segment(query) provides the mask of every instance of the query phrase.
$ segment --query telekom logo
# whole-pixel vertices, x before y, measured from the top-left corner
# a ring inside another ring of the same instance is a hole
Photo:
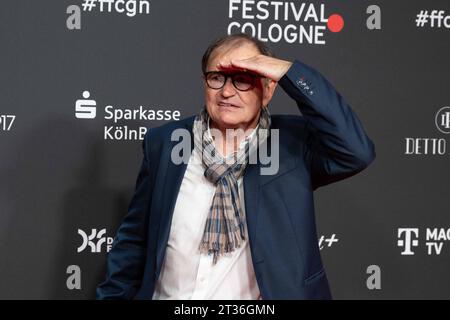
[[[418,246],[418,236],[419,232],[418,228],[399,228],[398,231],[398,246],[403,248],[404,250],[400,253],[403,255],[414,255],[414,253],[411,249]]]

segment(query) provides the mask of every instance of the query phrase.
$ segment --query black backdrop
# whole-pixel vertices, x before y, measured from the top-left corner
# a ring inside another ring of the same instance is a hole
[[[285,59],[299,59],[317,68],[333,83],[355,110],[376,146],[377,158],[369,168],[357,176],[318,190],[315,197],[321,251],[334,297],[338,299],[387,299],[450,298],[448,267],[450,263],[449,166],[450,98],[449,91],[450,65],[449,52],[450,4],[449,0],[415,1],[278,1],[212,0],[102,0],[41,1],[10,0],[1,2],[0,20],[0,299],[93,299],[96,285],[102,280],[108,248],[130,200],[141,158],[140,135],[148,128],[197,113],[203,105],[200,59],[210,40],[231,31],[260,32],[260,37],[268,40],[277,55]],[[271,113],[298,113],[297,105],[280,89],[271,103]],[[109,119],[113,109],[116,113],[145,109],[151,119]],[[343,29],[336,33],[329,30],[339,26],[339,20],[326,21],[334,13],[344,20]],[[78,113],[77,106],[88,112]]]

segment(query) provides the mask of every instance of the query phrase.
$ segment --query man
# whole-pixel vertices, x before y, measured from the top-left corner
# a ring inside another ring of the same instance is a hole
[[[224,37],[211,44],[204,54],[202,65],[204,76],[205,108],[199,115],[149,130],[143,142],[144,157],[129,210],[118,231],[108,258],[106,281],[97,288],[97,298],[105,299],[330,299],[331,295],[319,252],[314,215],[313,191],[319,187],[352,176],[367,167],[375,157],[374,147],[357,117],[332,85],[317,71],[297,60],[293,62],[276,59],[262,42],[243,34]],[[303,116],[269,114],[268,105],[278,84],[297,104]],[[177,144],[171,134],[180,129],[186,129],[192,139],[188,163],[176,163],[173,151]],[[248,157],[265,144],[276,154],[277,171],[269,175],[261,174],[263,165],[258,161],[251,163]],[[227,140],[227,129],[244,133]]]

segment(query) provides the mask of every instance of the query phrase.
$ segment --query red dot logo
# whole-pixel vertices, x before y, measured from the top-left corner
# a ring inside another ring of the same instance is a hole
[[[342,17],[338,14],[333,14],[329,16],[327,24],[328,29],[332,32],[339,32],[343,29],[344,25],[344,21]]]

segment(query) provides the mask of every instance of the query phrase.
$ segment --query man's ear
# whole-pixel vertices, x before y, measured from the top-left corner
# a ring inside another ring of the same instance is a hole
[[[265,78],[264,81],[264,88],[263,101],[262,101],[264,106],[267,106],[272,98],[278,83],[278,82],[268,78]]]

